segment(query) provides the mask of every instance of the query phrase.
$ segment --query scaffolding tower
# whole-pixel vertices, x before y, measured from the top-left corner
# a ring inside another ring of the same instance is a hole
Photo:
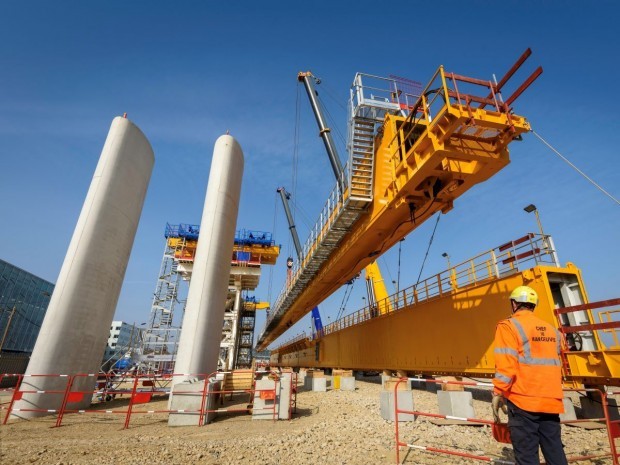
[[[166,244],[156,287],[148,326],[144,333],[141,355],[142,368],[153,371],[172,372],[176,355],[186,301],[187,287],[182,285],[182,280],[190,283],[200,226],[187,224],[171,225],[167,223],[165,232]],[[255,297],[248,296],[248,291],[253,291],[258,285],[261,273],[261,266],[265,264],[274,265],[281,249],[273,241],[271,233],[243,229],[235,233],[234,247],[231,253],[231,270],[223,324],[218,367],[224,369],[247,368],[251,367],[256,310],[269,308],[269,303],[255,301]]]
[[[252,364],[252,352],[255,324],[256,300],[254,297],[249,297],[244,300],[242,309],[237,356],[235,363],[236,368],[250,368]]]
[[[149,322],[143,336],[142,351],[142,362],[151,370],[165,371],[172,369],[180,335],[180,329],[186,302],[186,292],[180,292],[182,278],[186,278],[182,270],[183,264],[193,260],[193,254],[189,253],[188,248],[191,244],[197,242],[198,234],[198,226],[186,224],[172,225],[167,223],[164,236],[166,240],[162,261],[154,294]],[[177,314],[175,319],[175,311],[179,306],[181,310],[180,315]]]

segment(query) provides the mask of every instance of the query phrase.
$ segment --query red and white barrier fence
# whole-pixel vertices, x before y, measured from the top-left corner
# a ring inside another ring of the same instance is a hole
[[[88,414],[125,414],[124,430],[129,427],[132,415],[141,414],[173,414],[178,413],[199,415],[198,425],[202,426],[207,413],[250,412],[254,410],[252,404],[244,408],[224,408],[208,409],[206,400],[208,395],[224,396],[228,394],[245,393],[250,394],[252,399],[256,393],[265,394],[275,399],[280,383],[279,378],[275,381],[273,389],[265,389],[257,390],[252,384],[252,389],[234,390],[208,390],[209,379],[214,379],[218,375],[230,372],[216,372],[208,374],[169,374],[156,376],[152,374],[141,375],[89,374],[66,375],[60,374],[38,375],[17,375],[5,374],[0,377],[0,381],[5,377],[18,377],[18,382],[12,393],[2,424],[6,424],[11,414],[22,412],[36,412],[48,414],[56,414],[56,427],[61,426],[64,416],[69,413]],[[200,396],[200,408],[191,410],[182,409],[138,410],[134,406],[149,403],[155,395],[169,395],[171,391],[173,395]],[[53,395],[59,397],[60,405],[59,409],[14,408],[15,402],[21,400],[25,394]],[[29,377],[56,377],[66,379],[65,389],[49,390],[33,390],[23,389],[22,382]],[[92,408],[81,409],[72,407],[72,405],[85,400],[90,395],[90,400],[99,399],[101,403],[119,397],[128,396],[129,401],[127,407],[110,409]],[[172,390],[170,386],[174,377],[180,377],[206,380],[201,391],[192,391],[176,389]],[[85,390],[74,389],[76,385],[81,385],[80,380],[92,378],[93,389]],[[273,405],[262,410],[272,410],[273,421],[277,419],[276,410],[277,406],[275,401]],[[289,412],[297,406],[292,401],[289,406]],[[121,389],[120,384],[126,384],[129,386]],[[294,383],[291,376],[291,390]]]
[[[398,387],[402,382],[446,384],[460,385],[466,387],[494,388],[491,383],[479,382],[455,381],[413,378],[400,378],[394,386],[394,412],[396,455],[396,463],[400,465],[400,448],[404,447],[410,450],[417,450],[481,461],[504,465],[514,465],[514,462],[483,455],[476,455],[461,451],[450,449],[444,449],[426,445],[410,444],[400,440],[399,421],[398,414],[406,414],[418,416],[461,421],[476,424],[485,424],[490,426],[494,438],[499,442],[510,443],[508,429],[506,424],[497,424],[489,420],[451,416],[413,410],[398,409]],[[611,457],[614,465],[619,465],[619,455],[614,441],[620,436],[620,420],[612,420],[609,411],[608,397],[612,395],[619,395],[620,391],[606,393],[597,389],[575,389],[564,389],[565,392],[593,393],[600,396],[604,416],[600,418],[593,418],[561,421],[560,424],[586,422],[600,422],[605,424],[610,446],[610,451],[605,453],[574,456],[567,458],[569,462],[574,462],[607,457]]]

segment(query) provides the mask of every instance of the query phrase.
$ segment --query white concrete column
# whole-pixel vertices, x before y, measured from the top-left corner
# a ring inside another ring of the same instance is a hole
[[[154,162],[154,154],[148,141],[140,129],[126,118],[116,117],[112,123],[78,220],[23,381],[22,390],[64,390],[68,378],[30,376],[46,374],[74,375],[79,374],[98,373],[112,322],[143,205]],[[14,407],[18,409],[58,409],[64,396],[57,394],[26,394]],[[95,378],[76,378],[73,391],[94,390]],[[85,394],[83,401],[70,404],[68,408],[84,408],[90,404],[91,394]],[[15,411],[14,417],[42,416],[46,413]]]
[[[242,149],[236,140],[227,134],[218,138],[215,144],[196,253],[175,367],[175,373],[188,374],[208,374],[216,371],[227,295],[231,263],[244,163]],[[175,376],[173,384],[177,384],[192,376],[187,377]]]

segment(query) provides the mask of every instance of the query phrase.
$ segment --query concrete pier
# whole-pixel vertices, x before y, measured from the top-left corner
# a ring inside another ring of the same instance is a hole
[[[177,376],[174,380],[175,385],[203,374],[216,372],[229,280],[231,263],[244,163],[242,149],[236,140],[228,135],[223,135],[216,140],[211,166],[193,269],[174,372],[187,374],[188,376]]]
[[[22,391],[64,391],[69,381],[67,377],[31,375],[68,375],[98,373],[121,288],[143,205],[154,162],[154,154],[148,141],[139,128],[126,118],[118,117],[113,120],[78,220],[21,387]],[[26,418],[45,415],[49,412],[23,411],[19,409],[49,410],[53,411],[61,406],[64,395],[52,393],[25,394],[16,404],[12,416]],[[95,377],[79,377],[73,383],[72,391],[93,391],[95,384]],[[86,408],[90,403],[91,395],[85,394],[83,400],[69,404],[67,408]]]

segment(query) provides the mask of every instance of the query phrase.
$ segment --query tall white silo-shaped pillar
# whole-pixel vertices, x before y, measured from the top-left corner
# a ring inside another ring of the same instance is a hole
[[[175,373],[192,375],[187,377],[175,376],[174,384],[202,375],[216,371],[220,345],[229,280],[244,163],[243,152],[237,141],[229,135],[223,135],[216,141],[212,160],[199,236],[175,366]]]
[[[48,391],[64,391],[69,378],[55,375],[94,374],[98,373],[134,240],[154,162],[153,151],[147,139],[137,126],[126,118],[116,117],[112,123],[78,220],[23,381],[21,391],[46,391],[26,394],[14,406],[13,416],[25,418],[46,415],[41,410],[57,410],[61,406],[64,395]],[[89,406],[95,384],[94,377],[78,376],[73,379],[72,392],[86,391],[82,400],[75,401],[80,394],[72,394],[69,410]]]

